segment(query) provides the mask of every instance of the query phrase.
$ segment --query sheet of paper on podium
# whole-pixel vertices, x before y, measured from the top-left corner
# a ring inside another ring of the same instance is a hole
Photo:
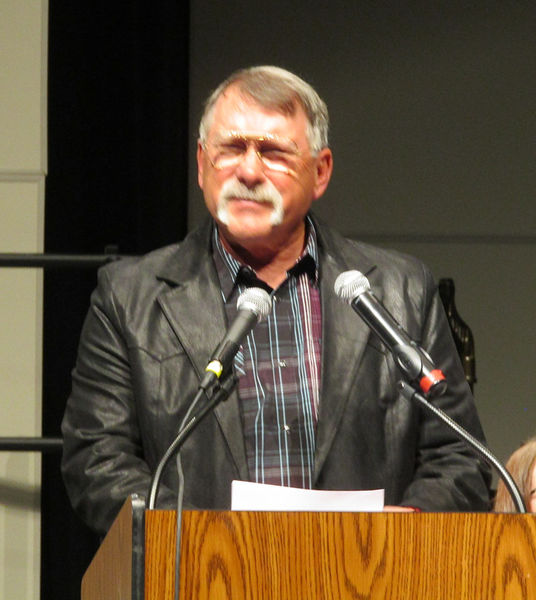
[[[330,511],[353,512],[379,512],[383,510],[384,504],[384,490],[344,491],[313,490],[255,483],[235,480],[232,484],[232,510],[265,511]]]

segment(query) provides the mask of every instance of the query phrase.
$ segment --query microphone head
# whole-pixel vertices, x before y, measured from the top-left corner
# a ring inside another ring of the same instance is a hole
[[[263,289],[255,287],[251,287],[243,291],[238,298],[237,303],[237,310],[247,310],[252,312],[256,315],[258,320],[268,315],[271,309],[271,298],[267,291]]]
[[[354,270],[350,270],[340,274],[335,281],[334,288],[336,295],[344,301],[350,304],[363,293],[370,290],[370,285],[368,279],[360,271]]]

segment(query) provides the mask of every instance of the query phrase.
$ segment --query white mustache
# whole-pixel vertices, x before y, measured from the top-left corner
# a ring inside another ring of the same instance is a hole
[[[249,188],[237,180],[229,180],[224,183],[220,192],[217,214],[222,223],[229,225],[228,202],[233,199],[244,199],[261,203],[269,203],[273,208],[270,220],[273,225],[278,225],[282,223],[284,215],[283,208],[283,198],[275,186],[269,181],[260,184],[253,188]]]
[[[240,182],[231,180],[224,183],[220,195],[220,199],[226,202],[234,198],[238,198],[260,202],[269,203],[276,207],[281,203],[281,196],[277,189],[270,183],[263,183],[253,188],[249,188]]]

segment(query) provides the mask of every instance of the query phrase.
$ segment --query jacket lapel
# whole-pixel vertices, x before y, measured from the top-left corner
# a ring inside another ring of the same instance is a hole
[[[158,301],[171,326],[201,379],[211,354],[221,341],[226,332],[227,324],[219,283],[210,253],[209,233],[203,244],[195,237],[184,241],[182,254],[190,264],[181,260],[180,273],[175,269],[173,276],[169,270],[160,277],[169,280],[172,276],[176,285],[159,296]],[[228,399],[215,408],[215,414],[241,478],[248,479],[248,472],[237,391],[235,389]]]
[[[370,333],[368,326],[364,323],[348,304],[339,299],[334,292],[334,284],[338,275],[346,270],[357,269],[366,274],[375,267],[370,261],[359,253],[354,245],[346,257],[344,248],[349,242],[338,236],[335,240],[324,240],[321,250],[321,280],[322,316],[323,329],[322,334],[322,385],[319,415],[317,426],[314,481],[317,481],[338,429],[346,404],[349,400],[358,401],[359,395],[355,385],[359,367]]]

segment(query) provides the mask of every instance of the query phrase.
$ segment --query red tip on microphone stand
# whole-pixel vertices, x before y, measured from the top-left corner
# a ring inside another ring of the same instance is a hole
[[[445,392],[447,387],[446,378],[442,371],[439,369],[434,369],[427,372],[419,381],[419,387],[426,396],[433,397],[441,395]]]

